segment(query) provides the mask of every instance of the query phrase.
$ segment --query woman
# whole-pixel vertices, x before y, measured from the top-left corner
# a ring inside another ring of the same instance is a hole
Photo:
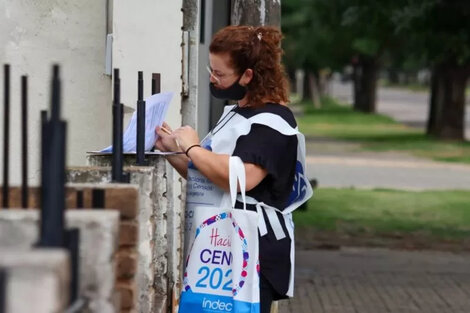
[[[155,146],[162,151],[174,151],[183,150],[185,154],[167,156],[168,160],[179,173],[188,180],[202,182],[207,179],[209,184],[217,186],[210,197],[205,194],[205,202],[209,198],[219,199],[222,192],[229,190],[228,177],[228,164],[230,155],[240,157],[245,166],[247,195],[253,200],[247,209],[256,210],[255,203],[262,203],[265,227],[260,229],[260,300],[261,312],[269,312],[272,301],[292,296],[292,272],[293,262],[291,256],[293,246],[290,214],[284,216],[281,212],[290,205],[296,172],[298,141],[295,118],[286,104],[288,100],[288,86],[281,63],[281,34],[277,29],[270,27],[229,26],[216,33],[209,48],[210,76],[210,88],[212,95],[218,98],[238,101],[236,105],[227,108],[217,124],[201,144],[196,131],[189,126],[185,126],[172,131],[171,135],[157,127],[158,139]],[[187,207],[200,200],[196,191],[188,188],[187,195]],[[280,130],[281,123],[288,131]],[[303,186],[304,192],[310,186]]]

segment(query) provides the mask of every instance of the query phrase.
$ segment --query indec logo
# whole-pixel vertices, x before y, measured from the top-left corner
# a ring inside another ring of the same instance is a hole
[[[225,302],[218,300],[214,301],[210,301],[209,299],[204,298],[202,303],[202,307],[205,309],[217,310],[222,311],[231,312],[233,307],[233,304],[230,302]]]

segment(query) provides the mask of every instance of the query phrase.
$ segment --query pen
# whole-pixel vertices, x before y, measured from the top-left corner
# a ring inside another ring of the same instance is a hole
[[[172,135],[172,132],[170,131],[166,128],[162,126],[159,127],[166,133],[170,135]],[[180,145],[177,139],[175,137],[175,141],[179,149],[181,149]]]
[[[172,134],[169,130],[162,126],[159,127],[166,133],[170,135]]]

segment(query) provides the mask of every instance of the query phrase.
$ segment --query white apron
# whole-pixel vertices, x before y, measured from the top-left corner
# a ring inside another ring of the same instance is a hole
[[[293,297],[294,266],[295,262],[294,226],[291,213],[312,196],[313,192],[306,175],[305,166],[305,137],[295,128],[291,127],[284,119],[274,113],[260,113],[249,118],[248,119],[232,111],[235,106],[227,106],[213,131],[202,140],[201,146],[216,153],[232,155],[238,138],[249,133],[252,124],[262,124],[278,131],[284,135],[296,135],[298,140],[296,172],[293,189],[288,202],[288,206],[282,211],[258,201],[251,197],[246,196],[246,203],[256,205],[258,212],[258,224],[260,236],[267,235],[267,227],[261,210],[264,210],[276,237],[279,241],[287,236],[291,239],[291,269],[289,287],[286,296]],[[193,225],[192,217],[195,207],[218,208],[223,201],[230,201],[230,196],[200,173],[190,162],[187,175],[187,190],[185,220],[185,260],[195,234],[196,225]],[[285,234],[275,211],[281,212],[284,218],[288,234]]]

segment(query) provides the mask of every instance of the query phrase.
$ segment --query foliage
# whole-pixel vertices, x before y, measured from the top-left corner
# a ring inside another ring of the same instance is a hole
[[[285,0],[281,2],[282,8],[282,27],[285,38],[284,43],[285,56],[284,60],[287,66],[291,68],[302,68],[314,72],[324,68],[329,68],[335,70],[340,69],[349,62],[351,55],[351,39],[352,37],[347,28],[341,25],[342,12],[346,6],[347,1],[343,0],[336,1],[318,0]]]
[[[362,55],[368,57],[379,57],[389,48],[397,45],[399,39],[396,32],[395,17],[401,11],[407,0],[384,0],[380,1],[364,0],[283,0],[282,5],[282,26],[285,37],[286,62],[288,66],[300,67],[317,70],[323,68],[340,69],[349,63],[354,55]]]
[[[465,0],[302,0],[282,0],[282,26],[285,37],[286,62],[288,66],[317,70],[321,68],[339,69],[350,62],[354,54],[372,57],[381,57],[387,66],[409,70],[416,70],[428,64],[452,59],[458,64],[464,64],[470,60],[470,1]]]
[[[462,65],[470,63],[470,2],[466,0],[428,0],[412,1],[410,0],[408,5],[400,10],[394,15],[393,19],[395,23],[397,33],[407,36],[409,42],[413,44],[413,49],[409,49],[412,55],[423,55],[430,64],[449,62],[458,65]]]

